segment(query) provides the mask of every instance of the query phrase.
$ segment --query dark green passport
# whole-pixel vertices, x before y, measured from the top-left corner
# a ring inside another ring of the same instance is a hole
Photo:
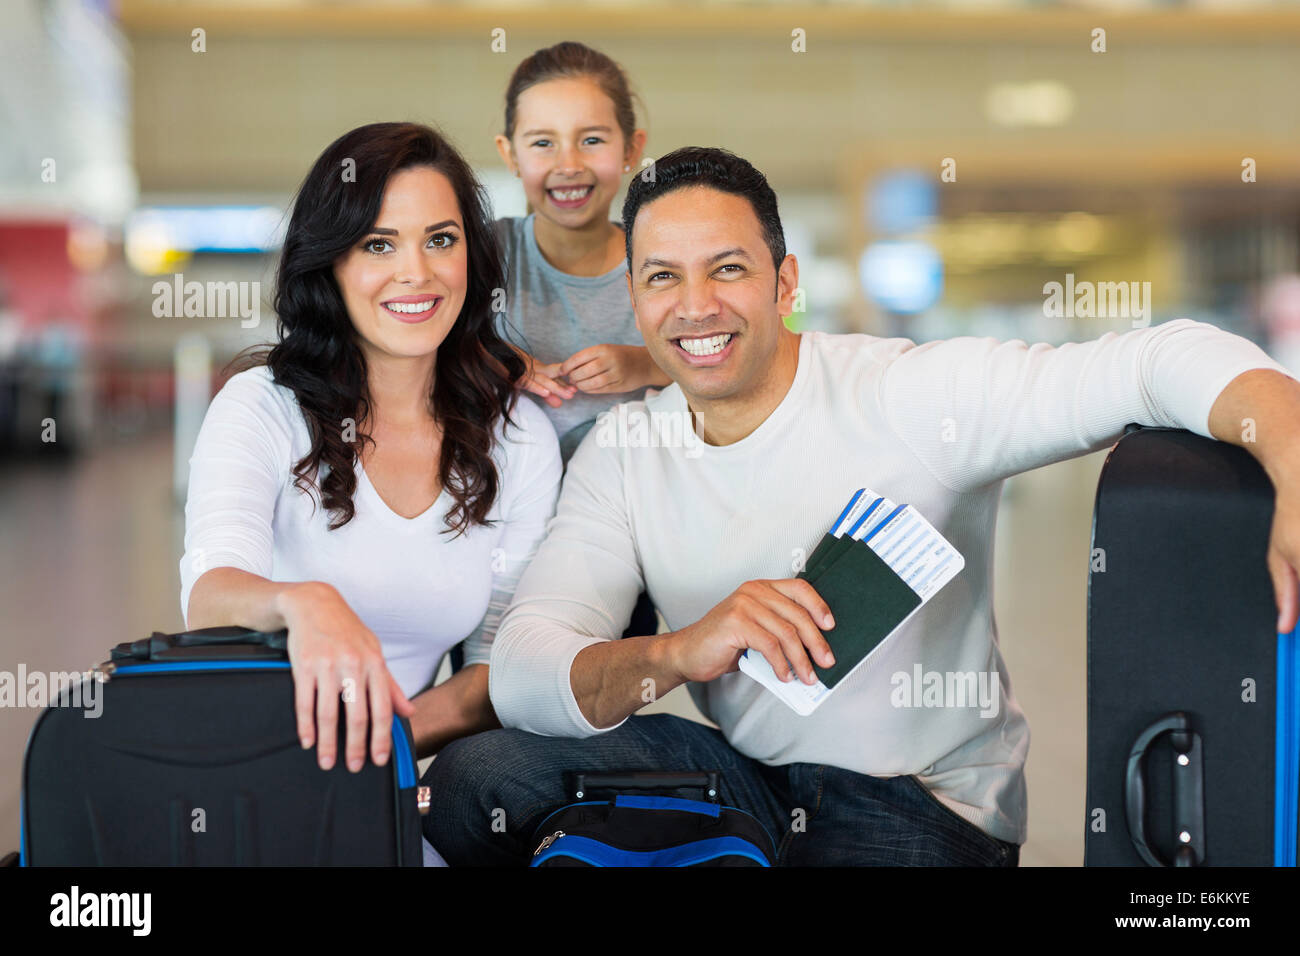
[[[835,620],[835,628],[823,632],[835,657],[835,665],[824,669],[813,661],[815,671],[826,687],[833,687],[898,626],[921,602],[921,598],[865,543],[849,538],[847,534],[830,545],[818,568],[811,565],[797,576],[808,581],[828,605]]]

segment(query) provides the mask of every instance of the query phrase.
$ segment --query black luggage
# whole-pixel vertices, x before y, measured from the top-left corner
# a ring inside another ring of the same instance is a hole
[[[83,679],[99,682],[64,694],[61,704],[43,710],[31,731],[24,760],[20,840],[22,865],[51,866],[136,865],[423,865],[414,752],[407,722],[393,720],[393,752],[386,766],[377,767],[368,759],[360,773],[348,772],[341,757],[328,773],[319,768],[315,749],[303,750],[298,740],[285,633],[265,634],[238,628],[215,628],[118,645],[109,661]],[[338,754],[344,753],[342,720]]]
[[[765,827],[746,810],[720,805],[720,771],[680,773],[632,772],[618,774],[577,773],[566,775],[566,784],[575,801],[549,814],[537,828],[532,867],[685,867],[773,866],[776,848]]]
[[[1295,634],[1278,635],[1273,590],[1266,563],[1274,499],[1273,487],[1263,469],[1245,449],[1180,430],[1131,426],[1104,462],[1096,498],[1088,595],[1086,865],[1295,865],[1297,765]]]

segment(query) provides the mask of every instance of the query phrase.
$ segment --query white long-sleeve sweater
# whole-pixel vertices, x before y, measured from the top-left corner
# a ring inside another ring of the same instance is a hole
[[[1023,772],[1030,734],[998,649],[991,588],[996,512],[1005,477],[1102,448],[1116,441],[1129,422],[1185,428],[1207,437],[1210,407],[1232,378],[1254,367],[1286,371],[1251,342],[1204,323],[1183,319],[1059,347],[968,336],[918,345],[909,339],[803,332],[796,375],[783,401],[753,433],[728,446],[624,447],[602,443],[599,426],[586,437],[569,464],[557,512],[500,625],[491,655],[490,694],[501,723],[542,734],[584,737],[601,732],[583,717],[570,687],[570,666],[582,647],[621,636],[643,583],[672,631],[694,623],[746,580],[794,577],[797,557],[809,554],[855,490],[863,486],[920,510],[966,558],[963,571],[908,621],[812,715],[802,718],[742,672],[688,687],[693,699],[738,751],[769,764],[822,763],[872,775],[914,774],[943,804],[999,840],[1025,842],[1027,802]],[[894,674],[912,675],[918,663],[923,672],[996,674],[1001,699],[995,715],[982,718],[979,706],[893,706]],[[628,412],[688,412],[681,388],[673,385],[642,402],[629,403]]]

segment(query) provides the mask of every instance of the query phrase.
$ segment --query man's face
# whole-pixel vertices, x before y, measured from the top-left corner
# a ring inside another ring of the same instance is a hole
[[[787,255],[778,276],[754,209],[746,198],[705,187],[694,186],[673,191],[642,206],[633,222],[631,267],[628,279],[638,326],[653,360],[692,398],[719,400],[744,396],[761,383],[776,354],[783,316],[790,314],[798,270],[793,256]]]

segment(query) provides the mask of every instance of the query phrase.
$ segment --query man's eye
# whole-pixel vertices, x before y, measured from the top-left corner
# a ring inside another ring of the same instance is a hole
[[[743,271],[743,267],[737,264],[726,264],[720,267],[718,271],[724,271],[722,270],[733,269]]]
[[[650,276],[648,280],[652,282],[662,277],[671,277],[671,273],[665,272],[659,272]]]

